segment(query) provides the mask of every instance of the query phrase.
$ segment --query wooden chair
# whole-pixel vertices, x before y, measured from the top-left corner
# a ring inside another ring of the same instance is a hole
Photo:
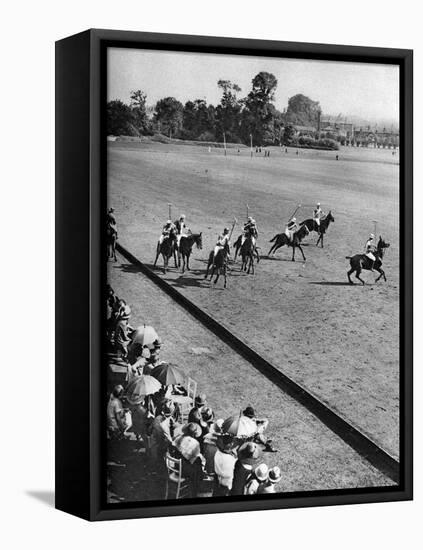
[[[166,501],[169,497],[171,484],[175,489],[175,499],[185,498],[191,496],[191,488],[190,481],[182,477],[182,459],[178,459],[174,458],[167,452],[165,456],[166,467],[168,473],[166,483],[166,492],[165,497]]]
[[[193,403],[194,403],[197,392],[197,382],[191,378],[189,376],[188,380],[187,389],[187,396],[191,398]]]

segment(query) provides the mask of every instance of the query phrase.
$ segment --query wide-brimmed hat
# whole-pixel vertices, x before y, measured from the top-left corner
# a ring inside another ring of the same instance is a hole
[[[174,445],[185,459],[192,463],[200,454],[200,447],[199,442],[195,439],[187,435],[182,435],[175,438]]]
[[[252,442],[245,442],[238,450],[238,458],[242,464],[252,465],[256,465],[261,456],[262,452],[260,447],[256,443]]]
[[[217,437],[216,444],[217,448],[222,452],[226,453],[231,454],[232,450],[234,449],[235,445],[234,439],[230,436],[228,435],[219,435],[219,433]]]
[[[206,400],[206,394],[202,393],[195,397],[195,404],[198,406],[202,406],[206,405],[207,401]]]
[[[245,416],[250,418],[254,418],[256,416],[255,413],[254,408],[251,406],[247,406],[243,412],[241,413]]]
[[[131,314],[131,309],[129,305],[125,304],[123,305],[122,305],[119,311],[119,317],[122,319],[129,319]]]
[[[269,471],[268,467],[265,463],[261,463],[260,465],[256,467],[254,471],[256,478],[260,481],[266,481],[268,477],[268,473]]]
[[[268,475],[269,480],[273,483],[278,483],[281,479],[282,476],[281,471],[279,467],[274,467],[270,469]]]

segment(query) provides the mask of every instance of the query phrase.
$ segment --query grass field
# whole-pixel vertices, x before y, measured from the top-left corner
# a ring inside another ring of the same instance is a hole
[[[257,156],[250,158],[248,149],[231,149],[225,158],[222,150],[180,145],[109,142],[109,203],[116,208],[120,242],[145,263],[152,263],[157,240],[168,214],[168,201],[173,205],[172,218],[185,212],[190,229],[203,232],[203,250],[194,250],[191,272],[183,274],[174,269],[162,277],[210,313],[283,371],[300,383],[397,458],[399,451],[399,173],[398,157],[387,150],[340,149],[338,162],[334,152],[299,150],[298,156],[292,148],[287,153],[271,147],[271,157]],[[259,244],[263,257],[254,276],[239,273],[239,264],[232,267],[227,290],[220,283],[215,288],[203,279],[206,258],[213,247],[218,233],[236,217],[241,225],[244,220],[247,202],[259,226]],[[325,212],[331,209],[335,219],[328,232],[323,250],[315,247],[316,236],[311,236],[304,251],[308,261],[290,262],[291,251],[283,248],[278,251],[275,260],[266,258],[270,239],[279,232],[298,203],[305,205],[297,215],[298,220],[309,218],[315,201],[320,201]],[[372,220],[378,220],[378,231],[391,245],[383,262],[388,281],[374,284],[376,274],[365,272],[366,287],[348,285],[346,274],[349,263],[344,257],[361,251],[373,225]],[[127,287],[122,289],[125,298],[132,304],[131,285],[129,281]],[[238,376],[236,365],[226,365],[232,376]]]

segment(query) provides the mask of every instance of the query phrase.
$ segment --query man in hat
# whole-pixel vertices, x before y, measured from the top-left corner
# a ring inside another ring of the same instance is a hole
[[[324,214],[321,208],[320,202],[319,201],[316,205],[316,207],[313,211],[313,219],[316,225],[319,232],[320,232],[320,221]]]
[[[275,487],[277,483],[281,480],[282,474],[281,476],[281,471],[279,467],[274,467],[269,470],[268,475],[267,481],[259,485],[257,492],[258,494],[262,494],[275,493],[276,491]]]
[[[158,247],[163,243],[164,239],[170,237],[175,234],[175,227],[172,221],[171,220],[167,220],[163,227],[161,236],[160,236],[158,244]]]
[[[107,428],[110,438],[115,439],[121,438],[126,428],[124,420],[125,416],[125,413],[122,401],[122,398],[124,391],[123,385],[116,385],[110,395],[107,407]]]
[[[237,455],[237,460],[235,464],[234,471],[231,495],[243,495],[244,493],[247,482],[250,477],[262,454],[261,448],[255,442],[247,442],[239,447]]]
[[[375,254],[377,250],[377,248],[375,244],[374,243],[374,234],[370,234],[368,239],[365,245],[365,253],[366,257],[368,257],[371,263],[370,264],[370,270],[373,271],[374,261],[375,263],[376,258]]]
[[[234,452],[233,437],[225,435],[217,440],[217,450],[214,457],[214,470],[216,474],[216,485],[214,493],[214,496],[228,496],[231,492],[233,481],[235,464],[237,460],[237,458]]]
[[[198,412],[201,419],[201,413],[203,409],[207,406],[207,397],[205,393],[199,393],[195,398],[194,402],[194,406],[191,410],[189,414],[190,416],[196,412]]]
[[[264,452],[278,452],[271,446],[272,440],[267,438],[264,433],[268,426],[269,420],[265,418],[257,418],[254,408],[251,406],[247,406],[245,410],[241,413],[245,416],[256,423],[257,431],[254,438],[257,443],[264,445]]]
[[[185,232],[187,228],[185,221],[186,221],[186,217],[185,214],[181,214],[179,219],[174,222],[175,231],[176,233],[177,245],[179,248],[179,244],[182,237],[186,234]]]
[[[222,431],[222,426],[224,421],[222,418],[216,420],[210,427],[209,432],[204,436],[203,441],[203,454],[205,458],[206,462],[206,466],[205,466],[207,473],[211,474],[215,473],[214,470],[214,457],[216,453],[217,449],[217,441]]]
[[[241,240],[241,246],[243,245],[248,234],[252,236],[254,246],[256,244],[256,240],[258,237],[258,233],[257,224],[255,220],[250,216],[249,216],[246,223],[244,224],[242,237]]]
[[[216,256],[219,251],[219,250],[224,249],[226,246],[229,254],[230,247],[229,234],[229,228],[225,227],[222,234],[218,236],[218,237],[215,248],[214,249],[214,258],[216,258]]]
[[[293,239],[294,235],[299,228],[295,217],[293,217],[288,223],[285,228],[285,233],[286,235],[289,239],[291,242]]]
[[[129,320],[131,315],[131,310],[129,306],[123,300],[121,306],[117,314],[117,320],[114,332],[114,341],[116,352],[122,356],[122,357],[126,358],[128,354],[128,346],[131,341],[131,337],[134,330],[129,324]]]
[[[251,495],[257,494],[261,486],[264,486],[267,481],[268,477],[268,473],[269,471],[268,466],[264,463],[262,463],[256,466],[248,480],[245,487],[244,494]]]
[[[110,207],[107,214],[106,223],[107,227],[111,232],[115,234],[115,238],[117,239],[118,238],[117,227],[116,219],[114,213],[114,208]]]
[[[150,449],[150,455],[154,465],[160,464],[169,446],[173,441],[175,429],[175,421],[173,417],[175,410],[174,404],[170,401],[166,401],[163,405],[161,410],[161,414],[156,417],[153,422],[152,427]]]
[[[181,460],[182,472],[182,477],[190,480],[191,488],[191,496],[196,497],[198,493],[200,483],[205,474],[204,466],[206,461],[201,453],[199,442],[193,437],[185,433],[182,434],[176,437],[172,445],[169,449],[169,454],[174,457]]]

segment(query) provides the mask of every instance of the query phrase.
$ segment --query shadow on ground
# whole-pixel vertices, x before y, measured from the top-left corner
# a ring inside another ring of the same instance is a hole
[[[41,502],[49,507],[54,507],[55,505],[55,492],[52,490],[48,491],[44,491],[40,490],[39,491],[33,490],[29,490],[25,492],[29,496]]]

